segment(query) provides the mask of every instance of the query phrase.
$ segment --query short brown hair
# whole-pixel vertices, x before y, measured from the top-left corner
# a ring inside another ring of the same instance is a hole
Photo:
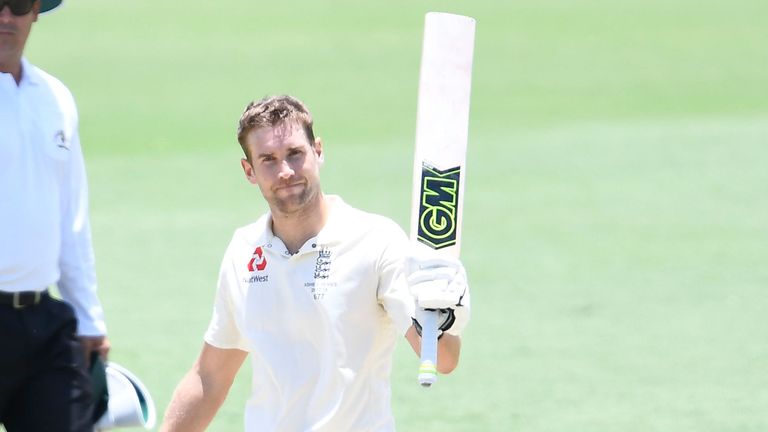
[[[314,146],[313,118],[310,112],[303,102],[294,97],[287,95],[268,96],[258,101],[253,101],[248,104],[240,118],[237,134],[238,141],[246,157],[250,160],[250,156],[246,144],[246,137],[252,130],[264,128],[273,128],[284,123],[289,122],[302,128],[311,146]]]

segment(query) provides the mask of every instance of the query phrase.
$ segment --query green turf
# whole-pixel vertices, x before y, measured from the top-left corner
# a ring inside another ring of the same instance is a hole
[[[768,94],[768,3],[758,0],[583,2],[538,1],[314,2],[107,2],[100,0],[69,0],[61,10],[40,18],[31,37],[28,58],[64,80],[78,99],[92,195],[92,217],[100,283],[114,347],[112,358],[139,374],[151,389],[161,415],[177,382],[196,357],[209,316],[219,261],[234,228],[246,224],[265,209],[257,190],[242,179],[234,136],[237,118],[247,101],[272,93],[292,93],[304,99],[315,112],[317,133],[324,138],[327,162],[323,172],[324,188],[359,206],[407,223],[422,15],[429,9],[475,15],[478,25],[462,254],[473,286],[473,319],[467,331],[460,368],[427,392],[415,385],[416,360],[404,343],[398,348],[393,376],[393,406],[401,431],[713,431],[754,432],[768,430],[768,331],[765,318],[768,308]],[[250,373],[245,369],[210,431],[240,431]]]

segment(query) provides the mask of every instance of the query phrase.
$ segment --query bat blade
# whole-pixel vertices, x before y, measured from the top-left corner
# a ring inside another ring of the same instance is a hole
[[[458,257],[461,243],[461,226],[463,210],[465,170],[475,29],[475,20],[471,17],[430,11],[425,17],[418,99],[410,233],[411,240],[420,242],[440,252]],[[422,386],[429,387],[436,381],[437,343],[437,312],[431,312],[422,327],[422,342],[419,381]]]

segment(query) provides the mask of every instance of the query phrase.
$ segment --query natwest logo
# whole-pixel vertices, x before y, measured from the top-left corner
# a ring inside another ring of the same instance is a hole
[[[251,272],[258,271],[262,271],[266,268],[267,264],[267,260],[263,253],[261,245],[254,250],[253,255],[251,259],[248,264],[248,270]]]

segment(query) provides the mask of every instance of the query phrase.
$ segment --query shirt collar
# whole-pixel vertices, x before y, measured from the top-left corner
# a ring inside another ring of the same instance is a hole
[[[344,215],[348,206],[338,195],[325,195],[331,205],[328,219],[325,225],[320,231],[317,236],[312,239],[318,248],[332,245],[341,241],[344,235],[350,228],[344,225],[345,222]],[[256,229],[255,231],[260,233],[260,236],[250,239],[250,242],[257,245],[266,246],[276,243],[283,244],[274,234],[272,230],[272,214],[268,210],[260,219],[255,222]]]
[[[20,83],[27,83],[33,85],[37,85],[40,79],[34,65],[33,65],[24,57],[22,57],[21,62],[21,78]]]
[[[339,242],[345,233],[349,231],[350,227],[346,225],[349,221],[344,216],[348,207],[341,197],[336,195],[326,195],[330,205],[328,219],[325,225],[320,231],[317,237],[318,243],[325,246]]]
[[[258,233],[260,235],[248,239],[249,243],[255,244],[260,246],[269,244],[274,236],[271,227],[271,215],[268,211],[267,213],[262,215],[253,225],[256,228],[251,232]]]

